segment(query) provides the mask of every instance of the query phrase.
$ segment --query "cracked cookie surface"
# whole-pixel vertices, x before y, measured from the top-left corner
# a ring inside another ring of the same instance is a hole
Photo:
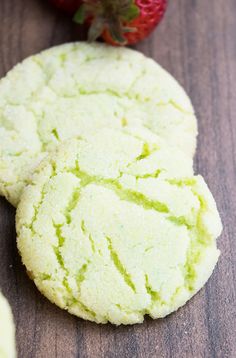
[[[156,133],[167,142],[182,149],[192,157],[195,151],[197,130],[195,115],[189,99],[179,84],[163,69],[155,62],[136,51],[123,48],[115,48],[100,44],[75,43],[55,47],[27,59],[10,71],[0,82],[0,194],[6,197],[16,207],[23,188],[25,186],[32,171],[44,156],[60,142],[75,136],[85,137],[103,127],[121,128],[130,125],[142,125]]]
[[[0,291],[0,357],[3,358],[16,358],[15,341],[15,329],[11,309],[8,302],[5,298]]]
[[[18,237],[17,241],[24,265],[40,291],[52,302],[78,316],[99,323],[130,324],[142,322],[146,313],[155,318],[163,317],[179,308],[201,288],[209,277],[213,270],[219,255],[216,245],[216,239],[221,231],[221,223],[214,200],[202,177],[193,175],[191,160],[182,151],[175,148],[160,146],[149,132],[105,129],[85,139],[73,139],[63,144],[40,163],[30,183],[24,191],[17,212],[16,224]]]

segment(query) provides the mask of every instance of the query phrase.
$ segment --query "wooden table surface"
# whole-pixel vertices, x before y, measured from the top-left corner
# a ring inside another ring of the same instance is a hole
[[[170,0],[167,14],[161,25],[150,38],[136,48],[157,60],[175,76],[184,86],[192,98],[199,120],[199,130],[198,149],[195,162],[197,172],[204,175],[216,199],[224,224],[224,231],[219,241],[219,246],[222,252],[218,265],[207,285],[185,306],[177,312],[164,319],[155,321],[148,319],[141,325],[115,328],[111,325],[98,325],[81,320],[68,314],[50,303],[40,294],[26,275],[17,253],[15,241],[14,217],[15,211],[4,199],[0,199],[0,286],[12,305],[16,324],[18,354],[18,358],[33,358],[112,357],[129,358],[134,357],[185,358],[236,358],[236,304],[235,300],[236,276],[236,138],[236,0]],[[14,64],[28,56],[48,47],[75,39],[75,32],[69,19],[47,6],[46,0],[0,0],[0,75],[3,76]]]

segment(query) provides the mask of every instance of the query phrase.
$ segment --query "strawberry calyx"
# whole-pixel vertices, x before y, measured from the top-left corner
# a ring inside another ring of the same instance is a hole
[[[88,35],[88,40],[92,42],[98,38],[104,33],[108,33],[115,44],[124,45],[128,42],[127,41],[124,36],[125,33],[134,32],[137,28],[127,25],[132,21],[138,17],[140,13],[139,7],[136,5],[134,0],[84,0],[83,4],[79,7],[78,11],[74,14],[74,21],[79,24],[83,24],[86,22],[90,24]]]

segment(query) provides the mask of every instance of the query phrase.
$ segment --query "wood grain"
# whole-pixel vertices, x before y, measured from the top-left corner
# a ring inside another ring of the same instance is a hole
[[[195,163],[197,171],[204,175],[217,201],[224,224],[224,232],[219,241],[219,246],[222,252],[218,267],[204,289],[198,294],[182,309],[163,320],[155,321],[148,319],[141,325],[116,328],[110,325],[102,326],[80,320],[59,309],[43,298],[26,275],[17,253],[15,242],[14,216],[15,211],[4,199],[0,199],[0,286],[12,305],[16,322],[18,354],[19,358],[65,358],[82,357],[131,358],[135,357],[180,358],[236,358],[236,304],[235,300],[236,238],[236,44],[236,0],[176,0],[170,1],[168,12],[162,24],[148,40],[140,44],[137,48],[160,62],[184,85],[194,102],[199,120],[199,133],[198,150]],[[76,39],[76,34],[70,20],[48,6],[46,0],[0,0],[0,75],[2,76],[15,64],[27,56],[53,45]]]

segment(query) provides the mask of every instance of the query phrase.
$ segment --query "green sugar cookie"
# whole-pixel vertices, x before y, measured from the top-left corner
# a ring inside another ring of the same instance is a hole
[[[105,129],[85,139],[73,139],[63,144],[54,152],[41,162],[28,186],[23,193],[17,212],[16,224],[18,237],[18,246],[24,265],[40,291],[52,302],[78,316],[99,323],[128,324],[141,323],[146,313],[155,318],[163,317],[178,309],[200,289],[211,275],[219,255],[216,245],[216,239],[221,231],[221,223],[213,197],[202,177],[193,175],[191,162],[182,151],[169,147],[157,146],[146,133],[139,131],[122,132],[117,130]]]
[[[3,358],[15,358],[16,356],[15,343],[15,329],[11,309],[7,301],[0,292],[0,357]]]
[[[74,43],[60,46],[50,49],[27,59],[12,70],[0,82],[0,195],[4,196],[16,207],[22,191],[27,182],[31,172],[44,156],[60,142],[75,136],[84,137],[88,134],[96,133],[99,128],[110,127],[119,129],[128,125],[137,126],[144,126],[158,135],[165,141],[182,149],[192,157],[195,151],[197,130],[195,115],[189,99],[179,84],[163,69],[155,62],[136,51],[125,48],[115,48],[100,44]]]

